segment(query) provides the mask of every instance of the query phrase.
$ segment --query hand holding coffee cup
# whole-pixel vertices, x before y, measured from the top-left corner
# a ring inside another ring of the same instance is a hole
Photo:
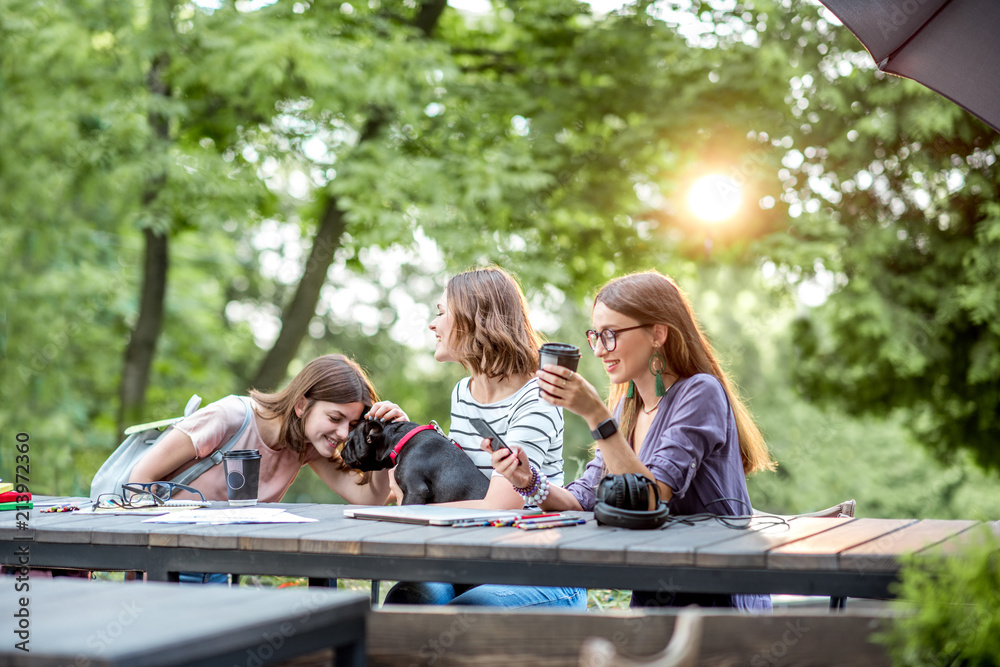
[[[571,344],[561,343],[547,343],[542,345],[539,351],[539,369],[542,370],[546,364],[551,364],[563,367],[570,371],[569,378],[572,378],[578,366],[581,354],[579,347]],[[542,391],[543,397],[553,396],[543,389]],[[562,380],[561,386],[564,387],[566,381]]]
[[[223,456],[223,463],[227,486],[227,493],[230,506],[251,506],[257,504],[261,455],[258,450],[237,450],[226,452]]]
[[[540,370],[545,364],[553,364],[561,366],[575,372],[578,366],[581,355],[579,347],[571,344],[561,343],[547,343],[542,345],[539,351],[539,366]]]

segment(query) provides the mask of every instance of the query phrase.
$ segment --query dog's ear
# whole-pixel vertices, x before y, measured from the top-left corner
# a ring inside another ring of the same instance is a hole
[[[370,420],[365,419],[358,423],[350,432],[341,452],[341,456],[346,464],[357,469],[371,469],[371,464],[375,462],[374,449],[371,445],[372,431],[375,424]]]
[[[370,446],[377,443],[382,436],[384,428],[382,423],[372,419],[364,419],[362,422],[364,429],[366,443]]]

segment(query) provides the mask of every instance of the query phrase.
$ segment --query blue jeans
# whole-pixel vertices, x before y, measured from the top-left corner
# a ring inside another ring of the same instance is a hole
[[[179,572],[179,579],[180,583],[195,584],[229,584],[228,574],[224,573],[181,572]]]
[[[386,596],[383,604],[472,605],[514,608],[529,607],[563,607],[585,609],[587,601],[586,589],[562,587],[542,587],[486,584],[482,585],[454,584],[439,582],[398,582]]]

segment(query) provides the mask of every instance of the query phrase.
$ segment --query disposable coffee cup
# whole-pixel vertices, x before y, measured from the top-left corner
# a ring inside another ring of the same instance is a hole
[[[261,455],[258,450],[238,450],[227,452],[223,456],[223,463],[226,480],[228,497],[230,506],[251,506],[257,504]]]
[[[561,366],[575,372],[577,369],[581,354],[579,347],[571,344],[561,343],[544,343],[539,350],[539,369],[548,364],[553,364]]]

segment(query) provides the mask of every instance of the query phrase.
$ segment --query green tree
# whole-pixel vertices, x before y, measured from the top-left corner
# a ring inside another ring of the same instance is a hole
[[[913,82],[880,74],[848,29],[830,24],[828,12],[817,6],[796,2],[768,20],[768,29],[799,45],[794,50],[800,74],[791,80],[788,152],[780,176],[790,225],[762,246],[762,252],[777,260],[793,278],[823,275],[833,290],[824,304],[806,313],[794,324],[799,358],[795,369],[800,388],[811,399],[839,406],[857,414],[885,414],[898,407],[909,410],[908,422],[919,439],[943,456],[968,448],[985,467],[1000,468],[1000,426],[995,418],[1000,408],[1000,174],[996,169],[1000,136],[961,108]]]
[[[613,274],[653,266],[666,269],[703,257],[707,238],[715,260],[739,263],[765,256],[792,282],[819,274],[838,287],[825,305],[797,321],[796,377],[810,398],[881,415],[898,406],[915,410],[911,424],[943,451],[961,441],[984,452],[997,427],[997,290],[996,137],[953,106],[912,84],[876,80],[853,37],[829,24],[816,4],[765,1],[721,9],[705,2],[676,10],[702,33],[684,33],[657,3],[635,2],[604,16],[573,0],[538,3],[496,2],[486,15],[465,15],[439,1],[318,4],[279,2],[255,10],[231,1],[214,8],[179,2],[119,3],[0,0],[0,220],[3,380],[0,429],[35,422],[37,440],[55,444],[41,479],[52,488],[82,487],[117,437],[116,422],[172,415],[194,390],[212,398],[249,386],[274,387],[306,357],[336,349],[351,352],[370,368],[384,394],[414,401],[414,415],[436,419],[445,406],[435,387],[451,387],[453,371],[420,365],[399,342],[399,293],[434,302],[442,273],[492,261],[517,271],[531,294],[556,308],[568,307]],[[751,203],[740,220],[705,231],[677,203],[694,175],[720,169],[739,180]],[[380,286],[359,312],[337,310],[359,274]],[[417,248],[441,249],[441,262],[380,265]],[[746,369],[774,362],[750,345],[733,354]]]
[[[750,47],[735,40],[711,50],[694,48],[663,22],[654,19],[646,2],[605,17],[594,17],[586,4],[571,0],[542,3],[496,3],[493,12],[473,20],[434,4],[411,9],[386,3],[342,13],[310,7],[303,15],[323,26],[338,26],[339,47],[353,57],[345,63],[366,75],[345,77],[356,96],[347,98],[342,85],[312,86],[308,99],[285,109],[293,131],[284,135],[272,125],[267,138],[293,144],[321,139],[336,174],[319,178],[316,200],[302,219],[316,221],[317,232],[300,281],[283,308],[281,333],[250,384],[270,387],[282,377],[313,315],[323,278],[338,248],[356,257],[361,248],[407,245],[421,232],[445,249],[449,269],[490,261],[517,266],[527,285],[555,285],[571,294],[662,251],[668,232],[684,222],[683,214],[664,214],[659,206],[672,192],[671,176],[703,160],[702,152],[720,144],[757,149],[741,129],[775,101],[776,86],[751,82]],[[748,222],[767,230],[767,215]],[[252,18],[265,22],[270,10],[260,10]],[[347,132],[355,139],[338,143],[335,136]],[[218,57],[233,58],[228,48]]]
[[[0,165],[4,308],[4,425],[40,420],[39,440],[69,444],[54,450],[42,480],[73,478],[89,468],[74,457],[96,457],[117,439],[115,423],[175,413],[192,390],[247,386],[259,355],[244,319],[232,317],[233,308],[286,315],[288,330],[306,331],[295,317],[316,321],[316,277],[327,277],[329,257],[359,269],[369,248],[410,246],[423,235],[444,249],[447,269],[493,260],[519,271],[529,286],[556,285],[573,295],[616,271],[639,266],[672,244],[658,203],[671,189],[670,177],[697,154],[696,127],[716,127],[711,139],[748,143],[733,127],[734,114],[759,115],[768,91],[749,83],[748,47],[694,50],[644,6],[596,18],[585,4],[567,0],[528,6],[498,4],[490,15],[469,18],[437,3],[390,2],[360,7],[281,3],[248,12],[230,2],[213,9],[178,2],[117,3],[3,0],[0,13],[3,161]],[[267,225],[298,225],[307,252],[297,277],[266,275],[256,241]],[[699,107],[698,119],[686,116],[691,100],[730,89],[731,108]],[[727,61],[743,72],[718,87],[710,75]]]

